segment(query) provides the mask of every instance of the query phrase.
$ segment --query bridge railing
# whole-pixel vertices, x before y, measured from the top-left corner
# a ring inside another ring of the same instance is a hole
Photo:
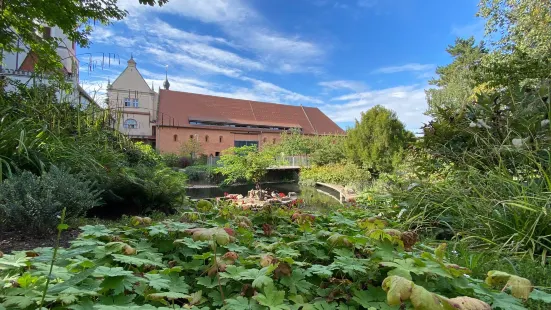
[[[299,155],[297,156],[281,156],[276,158],[276,167],[288,166],[289,167],[309,167],[310,165],[310,161],[309,156],[305,155]]]
[[[299,155],[295,156],[280,156],[276,157],[276,163],[274,168],[281,167],[308,167],[311,165],[309,156],[305,155]],[[207,166],[218,166],[220,158],[219,156],[208,156],[207,159]]]

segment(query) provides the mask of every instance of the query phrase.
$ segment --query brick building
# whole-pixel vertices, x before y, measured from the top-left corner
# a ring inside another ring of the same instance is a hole
[[[251,145],[261,146],[267,144],[277,143],[282,132],[294,128],[307,135],[342,135],[346,133],[327,116],[317,108],[251,101],[174,91],[166,89],[159,91],[158,110],[156,126],[156,147],[163,153],[179,153],[182,143],[189,139],[193,139],[200,142],[202,150],[205,155],[218,156],[225,149],[236,146]]]

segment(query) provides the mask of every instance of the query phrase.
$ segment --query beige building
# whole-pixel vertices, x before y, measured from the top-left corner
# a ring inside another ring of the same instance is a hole
[[[146,142],[155,146],[155,137],[158,95],[147,83],[137,68],[135,60],[131,57],[126,68],[117,78],[113,83],[109,83],[107,89],[107,97],[109,109],[113,112],[115,123],[114,127],[121,132],[126,134],[132,139]]]

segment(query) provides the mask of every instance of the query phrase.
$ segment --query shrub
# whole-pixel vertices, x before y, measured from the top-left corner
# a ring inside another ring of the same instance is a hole
[[[35,175],[30,172],[26,171],[5,180],[0,186],[0,223],[4,228],[22,230],[32,233],[44,233],[54,230],[59,220],[57,217],[63,208],[67,208],[66,215],[67,219],[73,219],[81,216],[100,203],[100,192],[92,189],[94,185],[91,181],[85,181],[82,175],[74,175],[65,170],[52,167],[50,171],[40,176]]]
[[[196,208],[198,211],[205,212],[210,212],[213,208],[213,204],[209,201],[205,200],[201,200],[197,202]]]
[[[189,167],[190,166],[194,164],[194,163],[193,159],[189,157],[183,156],[184,157],[180,157],[179,160],[178,167],[183,168]]]
[[[184,200],[187,177],[184,173],[173,170],[167,167],[151,167],[144,165],[139,165],[131,168],[125,167],[122,171],[106,175],[103,178],[102,187],[105,191],[103,198],[106,202],[105,206],[94,211],[95,215],[100,216],[118,216],[124,214],[141,214],[156,211],[170,213],[174,208],[179,206]]]
[[[176,168],[180,167],[179,164],[180,158],[177,154],[171,153],[161,154],[162,160],[167,167],[172,167]]]
[[[216,172],[216,168],[211,166],[203,165],[197,165],[193,166],[190,166],[184,169],[185,172],[188,177],[189,181],[199,182],[201,181],[206,182],[212,184],[217,184],[223,182],[223,176],[219,173]]]
[[[354,164],[349,162],[344,163],[330,164],[323,166],[316,166],[306,169],[302,169],[300,173],[300,183],[307,185],[311,185],[316,182],[330,183],[345,186],[351,186],[357,189],[360,189],[367,185],[371,178],[370,173]]]
[[[551,204],[549,174],[535,175],[523,179],[506,171],[493,169],[484,172],[472,168],[468,170],[459,170],[451,172],[440,182],[424,182],[409,191],[395,192],[394,197],[407,203],[407,211],[404,215],[408,225],[420,228],[423,227],[437,233],[445,226],[449,237],[457,236],[478,246],[493,247],[514,253],[527,252],[534,254],[551,251],[551,212],[549,212]],[[440,228],[433,229],[433,225]]]

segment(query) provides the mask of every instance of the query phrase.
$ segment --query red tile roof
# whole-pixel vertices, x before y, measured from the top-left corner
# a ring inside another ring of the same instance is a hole
[[[251,125],[258,125],[280,127],[293,127],[302,128],[304,134],[346,134],[343,130],[322,112],[318,108],[279,104],[236,99],[168,90],[160,90],[159,99],[159,112],[156,126],[203,127],[205,126],[190,124],[190,121],[202,121]]]

